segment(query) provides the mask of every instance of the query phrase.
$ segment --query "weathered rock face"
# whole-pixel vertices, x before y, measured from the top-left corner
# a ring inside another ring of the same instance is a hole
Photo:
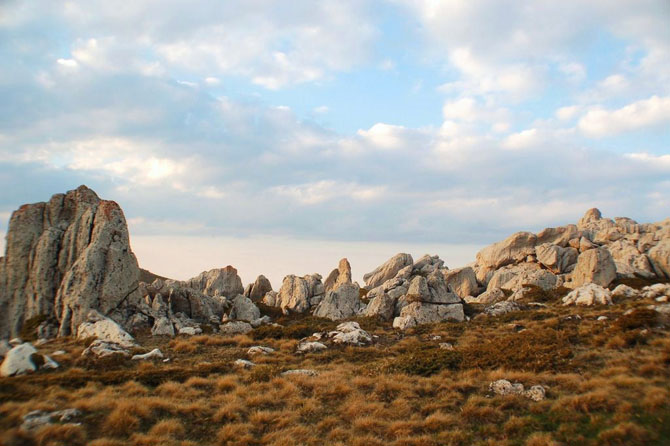
[[[518,232],[504,240],[489,246],[481,250],[476,256],[477,262],[481,269],[481,273],[485,275],[489,271],[495,270],[503,266],[519,262],[525,259],[530,255],[535,254],[535,246],[537,239],[537,235],[527,232]],[[483,282],[483,278],[478,275],[478,279]]]
[[[536,246],[536,255],[538,263],[542,264],[555,274],[567,273],[573,270],[578,259],[579,251],[572,247],[562,247],[559,245],[546,243]]]
[[[339,286],[336,291],[331,291],[327,293],[325,297],[315,309],[314,316],[326,318],[333,320],[339,320],[349,318],[355,316],[362,308],[362,304],[359,297],[359,285],[350,283]]]
[[[569,293],[568,295],[563,298],[563,305],[578,305],[582,306],[605,305],[612,304],[611,293],[608,289],[593,283],[589,283],[578,288]]]
[[[260,318],[261,313],[258,307],[247,297],[238,294],[232,301],[232,308],[229,317],[231,319],[240,320],[250,322]]]
[[[589,283],[593,283],[605,287],[609,285],[616,277],[616,266],[612,257],[608,250],[603,248],[598,248],[586,251],[580,254],[575,269],[572,274],[571,287],[577,287]]]
[[[248,294],[245,289],[245,296],[249,298],[254,301],[258,301],[262,299],[268,292],[272,291],[272,286],[269,280],[263,275],[259,275],[253,284],[249,288]]]
[[[228,298],[232,298],[239,294],[243,294],[244,290],[241,279],[238,275],[236,269],[229,265],[224,268],[216,269],[204,272],[188,281],[184,282],[184,286],[195,290],[209,296],[224,296]]]
[[[364,275],[363,279],[365,282],[368,289],[375,288],[390,279],[396,277],[397,273],[404,268],[413,265],[413,260],[410,254],[401,253],[396,255],[377,268],[375,270]]]
[[[130,248],[128,230],[123,212],[115,202],[102,200],[89,188],[82,186],[75,190],[53,196],[49,202],[25,205],[13,213],[9,224],[6,253],[0,262],[0,337],[16,335],[26,320],[38,315],[55,316],[59,325],[59,335],[70,335],[84,321],[89,310],[93,309],[108,315],[124,302],[140,299],[137,291],[140,272],[136,259]]]
[[[649,259],[650,259],[654,270],[659,277],[670,278],[670,238],[661,241],[654,247],[649,250]]]
[[[338,268],[333,270],[326,279],[324,283],[325,291],[327,294],[330,291],[334,291],[338,289],[340,285],[346,284],[350,284],[352,282],[351,267],[349,262],[345,257],[339,261]]]
[[[132,347],[136,345],[133,337],[126,332],[116,323],[112,320],[103,316],[95,310],[91,310],[87,316],[87,320],[80,325],[77,330],[77,338],[81,339],[94,338],[118,344],[124,347]]]
[[[319,304],[325,293],[325,289],[319,274],[314,274],[301,277],[290,275],[285,277],[278,295],[274,300],[275,306],[279,307],[286,313],[292,312],[295,313],[303,313],[308,311],[313,307]],[[267,299],[266,303],[271,302]]]
[[[470,266],[458,269],[450,270],[442,270],[446,282],[453,292],[457,294],[459,297],[463,298],[477,294],[479,288],[477,284],[476,276],[474,271]]]
[[[465,317],[463,310],[463,306],[459,304],[442,305],[417,302],[413,302],[403,308],[399,317],[396,317],[393,322],[393,327],[398,328],[402,330],[429,323],[434,323],[449,320],[460,322],[464,321]]]
[[[556,288],[558,283],[557,278],[554,274],[549,271],[542,269],[538,263],[521,263],[517,265],[509,265],[499,269],[495,272],[488,284],[487,290],[498,288],[505,290],[516,290],[526,285],[530,285],[537,286],[545,290],[550,290]]]

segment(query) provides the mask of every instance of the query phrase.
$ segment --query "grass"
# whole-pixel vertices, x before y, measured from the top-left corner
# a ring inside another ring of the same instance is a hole
[[[120,358],[101,361],[80,359],[86,342],[69,339],[58,339],[39,348],[42,354],[64,349],[58,370],[0,380],[0,445],[79,445],[106,446],[129,445],[333,445],[570,446],[667,445],[670,441],[670,330],[645,308],[651,301],[629,300],[607,308],[563,307],[557,298],[543,300],[549,307],[516,312],[499,318],[475,317],[471,322],[430,324],[402,333],[375,319],[358,318],[360,325],[377,337],[372,345],[363,347],[331,346],[324,352],[302,355],[294,354],[300,338],[336,327],[335,322],[311,317],[277,316],[282,327],[266,327],[245,335],[227,337],[211,334],[171,339],[138,338],[144,352],[158,347],[171,361],[138,362]],[[84,414],[72,424],[56,424],[29,434],[20,430],[22,416],[33,410],[58,410],[77,407]],[[502,378],[529,386],[540,384],[547,388],[547,399],[536,403],[522,396],[491,396],[488,383]],[[273,347],[276,353],[249,357],[246,352],[252,344]],[[282,371],[301,368],[318,370],[319,376],[281,376]],[[252,360],[258,365],[248,370],[232,367],[239,358]],[[454,350],[441,349],[439,343],[450,342]]]

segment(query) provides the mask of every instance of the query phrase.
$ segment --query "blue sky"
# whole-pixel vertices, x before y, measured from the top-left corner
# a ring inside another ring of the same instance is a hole
[[[169,275],[195,274],[199,269],[237,262],[249,281],[256,274],[327,272],[346,246],[366,245],[352,261],[357,276],[395,251],[439,253],[454,266],[474,257],[475,249],[519,230],[533,230],[576,221],[585,210],[596,205],[608,216],[627,215],[642,222],[670,217],[670,4],[665,0],[619,1],[444,1],[432,0],[214,1],[138,0],[133,2],[8,0],[0,5],[0,232],[5,230],[10,213],[22,203],[47,200],[51,194],[87,184],[105,198],[117,200],[125,210],[140,263]],[[267,251],[256,263],[248,257],[244,243]],[[180,254],[188,245],[200,247],[189,256]],[[297,270],[275,268],[279,262]],[[164,245],[174,239],[172,252]]]

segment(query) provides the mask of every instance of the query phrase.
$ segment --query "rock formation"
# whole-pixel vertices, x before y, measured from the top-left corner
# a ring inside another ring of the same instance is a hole
[[[365,281],[367,289],[372,289],[395,277],[400,270],[413,264],[413,260],[411,255],[402,253],[396,255],[380,266],[373,271],[364,275],[363,280]]]
[[[253,284],[250,284],[245,291],[244,295],[254,301],[258,301],[262,299],[268,292],[272,291],[272,286],[269,280],[263,275],[259,275]]]
[[[214,269],[204,272],[197,276],[183,283],[183,286],[200,292],[209,296],[223,296],[228,298],[232,298],[240,294],[244,293],[242,282],[235,268],[229,265],[224,268]]]
[[[336,268],[329,274],[324,283],[325,291],[326,293],[337,290],[341,285],[351,283],[352,281],[351,271],[351,267],[349,261],[345,258],[340,260],[337,270]]]
[[[122,305],[139,299],[138,282],[140,271],[135,257],[130,248],[128,230],[123,212],[115,202],[102,200],[89,188],[82,186],[75,190],[53,196],[50,201],[25,205],[13,213],[9,224],[5,257],[0,260],[0,337],[15,336],[27,320],[37,316],[53,317],[57,322],[59,335],[73,334],[92,308],[107,316]]]

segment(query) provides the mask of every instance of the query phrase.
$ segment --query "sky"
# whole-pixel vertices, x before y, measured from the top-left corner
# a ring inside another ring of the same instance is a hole
[[[517,1],[481,0],[294,0],[290,2],[261,0],[165,0],[103,1],[3,0],[0,6],[0,232],[5,232],[11,212],[23,203],[36,202],[84,184],[121,205],[128,219],[132,245],[142,267],[182,280],[206,269],[234,264],[247,283],[263,272],[277,288],[284,274],[328,273],[346,255],[357,279],[396,252],[439,254],[451,268],[471,262],[479,248],[515,232],[573,223],[589,208],[598,206],[606,217],[627,216],[644,223],[670,217],[670,3],[666,0]]]

